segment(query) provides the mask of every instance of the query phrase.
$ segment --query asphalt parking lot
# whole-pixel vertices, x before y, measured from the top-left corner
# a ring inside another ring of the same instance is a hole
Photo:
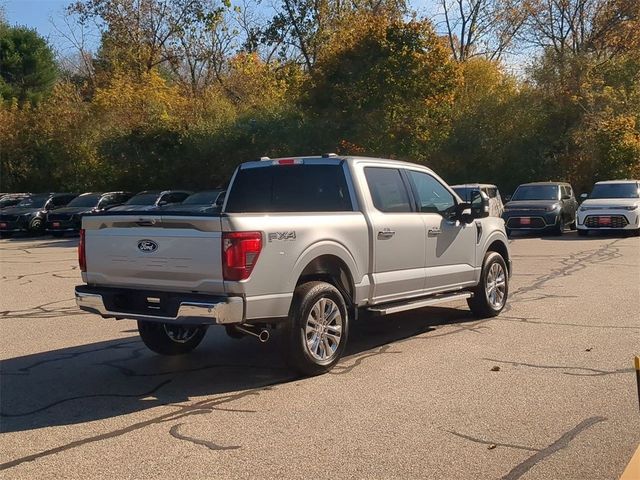
[[[560,237],[517,237],[511,245],[515,270],[507,309],[498,319],[474,320],[463,303],[376,319],[353,327],[348,354],[331,373],[316,378],[297,378],[281,364],[278,337],[263,346],[251,338],[236,340],[226,337],[223,329],[211,328],[203,344],[190,356],[164,359],[149,352],[138,339],[135,322],[103,320],[75,309],[72,290],[79,280],[74,239],[13,239],[0,241],[1,282],[0,477],[9,479],[62,478],[287,478],[546,479],[618,479],[640,441],[640,416],[632,357],[640,353],[640,238],[579,237],[573,233]]]

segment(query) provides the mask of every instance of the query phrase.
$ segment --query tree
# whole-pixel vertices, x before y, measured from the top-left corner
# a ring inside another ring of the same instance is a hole
[[[510,47],[527,17],[526,0],[440,0],[448,41],[454,58],[461,62],[475,56],[483,56],[492,60],[499,59]]]
[[[39,101],[50,92],[56,80],[58,72],[53,53],[46,41],[33,30],[23,27],[12,27],[0,22],[0,97],[6,100],[17,99],[20,104],[29,101],[35,103]]]
[[[316,130],[324,136],[324,147],[333,149],[341,143],[363,149],[370,154],[393,156],[425,160],[446,134],[449,123],[448,119],[458,78],[458,68],[444,43],[435,33],[429,22],[393,20],[383,16],[360,14],[350,19],[319,58],[314,75],[310,79],[311,85],[307,106],[312,116],[321,123]]]

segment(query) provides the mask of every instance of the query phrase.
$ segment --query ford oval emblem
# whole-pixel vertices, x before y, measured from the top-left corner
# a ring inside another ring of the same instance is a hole
[[[158,245],[157,243],[153,241],[148,239],[143,239],[145,240],[140,240],[138,243],[138,249],[142,252],[146,253],[150,253],[154,252],[158,249]]]

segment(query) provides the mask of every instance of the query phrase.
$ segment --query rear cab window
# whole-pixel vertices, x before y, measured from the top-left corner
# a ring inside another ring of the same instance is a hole
[[[257,166],[239,169],[229,191],[225,209],[225,213],[300,212],[350,212],[354,210],[343,167],[340,163],[331,164],[302,164]]]
[[[411,202],[407,188],[399,169],[379,167],[366,167],[364,171],[369,189],[375,208],[380,211],[386,213],[403,213],[412,211]]]

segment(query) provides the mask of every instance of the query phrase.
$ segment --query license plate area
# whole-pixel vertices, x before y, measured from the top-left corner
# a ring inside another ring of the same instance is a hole
[[[60,222],[52,222],[53,229],[54,228],[60,228]]]
[[[612,222],[612,220],[610,216],[602,216],[598,217],[598,224],[602,226],[610,226]]]
[[[7,228],[7,223],[0,223],[0,228],[5,229]]]
[[[520,225],[527,225],[525,226],[531,225],[531,218],[529,217],[521,217],[520,220]]]

